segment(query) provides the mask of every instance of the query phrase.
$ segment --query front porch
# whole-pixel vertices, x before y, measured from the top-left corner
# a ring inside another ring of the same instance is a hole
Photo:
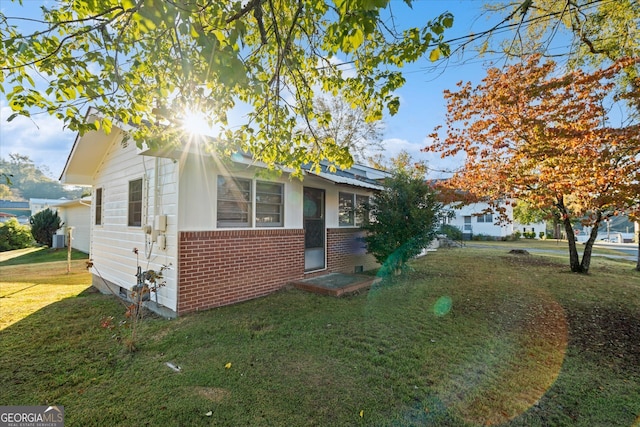
[[[361,290],[368,289],[375,283],[380,280],[380,278],[363,275],[336,273],[329,273],[329,274],[292,282],[291,285],[298,289],[320,294],[334,296],[338,297],[355,293]]]

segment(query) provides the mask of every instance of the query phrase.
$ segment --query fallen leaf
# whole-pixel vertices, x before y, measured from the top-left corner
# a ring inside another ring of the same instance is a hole
[[[205,414],[205,415],[210,417],[210,415],[211,417],[213,413],[214,412],[210,411]]]
[[[230,362],[228,362],[225,366],[226,369],[230,369],[232,367],[232,363]]]

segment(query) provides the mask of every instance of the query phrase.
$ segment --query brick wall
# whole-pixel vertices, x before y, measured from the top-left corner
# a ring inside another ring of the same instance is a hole
[[[290,282],[304,277],[304,231],[300,229],[271,229],[267,230],[222,230],[180,233],[178,292],[178,314],[201,310],[236,303],[269,294]]]
[[[373,256],[366,253],[366,245],[363,239],[364,232],[358,229],[350,228],[331,228],[327,230],[327,270],[331,272],[340,272],[349,274],[353,274],[356,266],[363,266],[364,271],[373,269],[379,266]]]

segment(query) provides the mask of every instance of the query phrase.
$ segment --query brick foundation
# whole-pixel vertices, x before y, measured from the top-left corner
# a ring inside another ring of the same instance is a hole
[[[356,266],[362,266],[364,271],[373,269],[379,266],[376,261],[374,256],[366,252],[366,244],[364,241],[364,232],[358,229],[350,228],[332,228],[327,230],[327,270],[330,272],[337,272],[349,274],[354,274]]]
[[[267,230],[223,230],[180,233],[178,293],[178,314],[201,310],[235,303],[266,295],[279,289],[291,281],[301,279],[304,275],[304,231],[300,229],[291,230],[279,229]]]
[[[253,230],[219,230],[180,233],[177,313],[182,314],[237,303],[269,294],[292,282],[305,278],[336,272],[353,274],[356,266],[362,266],[365,271],[377,267],[374,256],[366,254],[361,231],[356,229],[327,229],[327,269],[309,274],[304,274],[304,229],[281,229]]]

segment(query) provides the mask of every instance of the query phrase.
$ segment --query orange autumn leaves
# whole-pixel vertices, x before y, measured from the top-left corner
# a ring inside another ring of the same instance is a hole
[[[631,69],[630,76],[637,76],[640,58],[628,58],[617,61],[608,68],[588,73],[580,71],[562,73],[552,61],[542,62],[539,56],[532,56],[526,61],[501,70],[492,68],[478,86],[460,83],[458,91],[445,91],[448,113],[444,126],[437,128],[431,136],[434,142],[424,150],[441,153],[442,157],[465,154],[464,167],[444,185],[454,189],[468,189],[475,198],[495,201],[513,198],[524,200],[539,208],[568,208],[566,213],[577,218],[596,211],[608,215],[614,212],[638,210],[640,187],[640,123],[629,120],[631,112],[640,113],[627,105],[639,105],[640,93],[634,89],[640,82],[638,77],[630,78],[630,90],[615,96],[620,74]]]

